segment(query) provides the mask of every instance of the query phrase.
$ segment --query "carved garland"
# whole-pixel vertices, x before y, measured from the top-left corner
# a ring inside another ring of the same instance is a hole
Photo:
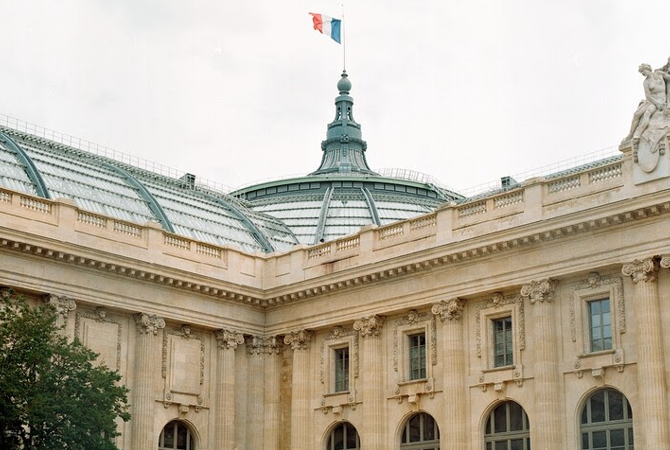
[[[577,306],[577,300],[575,295],[575,291],[589,289],[596,289],[600,287],[612,286],[616,289],[617,301],[617,327],[620,335],[626,333],[625,302],[623,292],[623,282],[621,277],[610,275],[601,276],[597,272],[593,272],[588,275],[588,278],[575,284],[571,290],[570,313],[570,324],[571,338],[572,342],[576,342],[577,338],[576,310]]]
[[[399,371],[398,355],[399,347],[399,333],[398,329],[400,326],[417,324],[423,322],[429,322],[430,361],[432,366],[437,364],[437,346],[436,323],[436,316],[431,312],[420,313],[415,309],[409,311],[408,316],[394,321],[393,330],[393,364],[395,373]]]
[[[167,372],[168,335],[173,335],[181,337],[183,339],[196,339],[200,341],[200,371],[199,384],[204,385],[205,355],[205,341],[203,337],[198,334],[194,334],[190,327],[187,325],[183,325],[179,328],[165,328],[163,331],[162,354],[161,373],[163,378],[166,378]]]
[[[351,363],[352,365],[353,377],[356,378],[359,376],[359,332],[353,329],[349,329],[345,330],[342,326],[335,326],[330,334],[321,342],[320,349],[321,353],[320,360],[320,380],[323,385],[325,382],[325,370],[326,348],[326,342],[342,338],[342,337],[353,336],[353,343]]]
[[[481,311],[486,308],[493,307],[498,307],[510,304],[518,304],[518,325],[519,347],[520,350],[524,350],[526,342],[525,335],[525,316],[524,303],[522,297],[519,295],[504,296],[501,292],[497,292],[492,295],[492,297],[484,302],[480,302],[476,307],[475,320],[476,342],[476,352],[478,357],[481,358],[481,325],[480,323]]]
[[[104,307],[97,307],[94,312],[84,311],[77,311],[75,318],[75,324],[74,335],[81,340],[80,334],[81,322],[82,317],[92,319],[99,323],[111,323],[117,325],[117,344],[116,348],[117,352],[116,361],[116,370],[120,371],[122,347],[122,322],[116,319],[109,317]]]

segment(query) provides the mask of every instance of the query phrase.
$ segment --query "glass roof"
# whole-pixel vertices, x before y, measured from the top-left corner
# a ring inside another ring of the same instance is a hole
[[[289,228],[276,218],[250,210],[233,198],[223,194],[201,191],[194,185],[183,187],[183,181],[170,178],[126,165],[112,160],[41,140],[27,139],[23,133],[3,128],[4,132],[24,151],[43,179],[50,197],[72,199],[80,208],[126,221],[143,224],[149,221],[160,221],[158,214],[162,211],[176,233],[186,237],[217,245],[236,245],[249,252],[264,251],[286,251],[299,242]],[[39,195],[22,162],[11,149],[0,141],[0,186],[32,195]]]

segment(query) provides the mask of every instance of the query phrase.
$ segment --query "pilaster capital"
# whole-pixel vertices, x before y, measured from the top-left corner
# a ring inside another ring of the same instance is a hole
[[[245,341],[243,334],[238,332],[229,330],[222,329],[216,331],[215,334],[218,344],[219,349],[230,349],[235,350],[239,345],[244,343]]]
[[[377,315],[373,315],[364,317],[359,320],[355,321],[353,325],[353,329],[360,332],[360,336],[364,338],[370,336],[379,336],[380,333],[385,321],[385,317]]]
[[[662,256],[660,260],[660,267],[663,268],[670,268],[670,255],[665,255],[667,256]]]
[[[305,350],[309,348],[313,334],[313,332],[308,330],[300,330],[291,332],[284,337],[284,343],[291,346],[291,350]]]
[[[44,298],[47,303],[54,308],[57,315],[62,316],[67,316],[69,312],[76,309],[76,302],[66,296],[51,294],[47,294]]]
[[[553,295],[558,284],[558,280],[549,278],[542,280],[535,280],[526,285],[522,286],[520,294],[524,298],[528,298],[531,304],[535,304],[537,302],[553,302]]]
[[[636,284],[641,281],[648,282],[652,282],[657,280],[657,278],[659,267],[659,263],[658,258],[654,257],[641,260],[634,260],[632,263],[624,264],[622,268],[622,274],[625,276],[630,277],[634,284]]]
[[[154,314],[140,313],[134,315],[136,326],[137,332],[141,335],[157,335],[159,330],[165,328],[165,321],[161,318]]]
[[[282,342],[278,336],[271,336],[263,339],[263,350],[269,354],[280,354],[282,347]]]
[[[446,320],[452,321],[453,320],[461,320],[466,300],[458,298],[447,300],[443,300],[439,303],[432,305],[431,312],[435,315],[439,315],[442,322]]]

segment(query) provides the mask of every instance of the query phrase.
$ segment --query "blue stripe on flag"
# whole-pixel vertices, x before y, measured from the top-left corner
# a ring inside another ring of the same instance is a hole
[[[337,42],[337,43],[341,43],[341,20],[337,19],[332,19],[331,26],[331,38]]]

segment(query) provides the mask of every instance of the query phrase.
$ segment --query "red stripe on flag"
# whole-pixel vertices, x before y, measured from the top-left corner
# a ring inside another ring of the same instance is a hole
[[[319,32],[323,33],[323,22],[321,14],[312,13],[308,13],[313,16],[313,24],[314,29],[319,31]]]

